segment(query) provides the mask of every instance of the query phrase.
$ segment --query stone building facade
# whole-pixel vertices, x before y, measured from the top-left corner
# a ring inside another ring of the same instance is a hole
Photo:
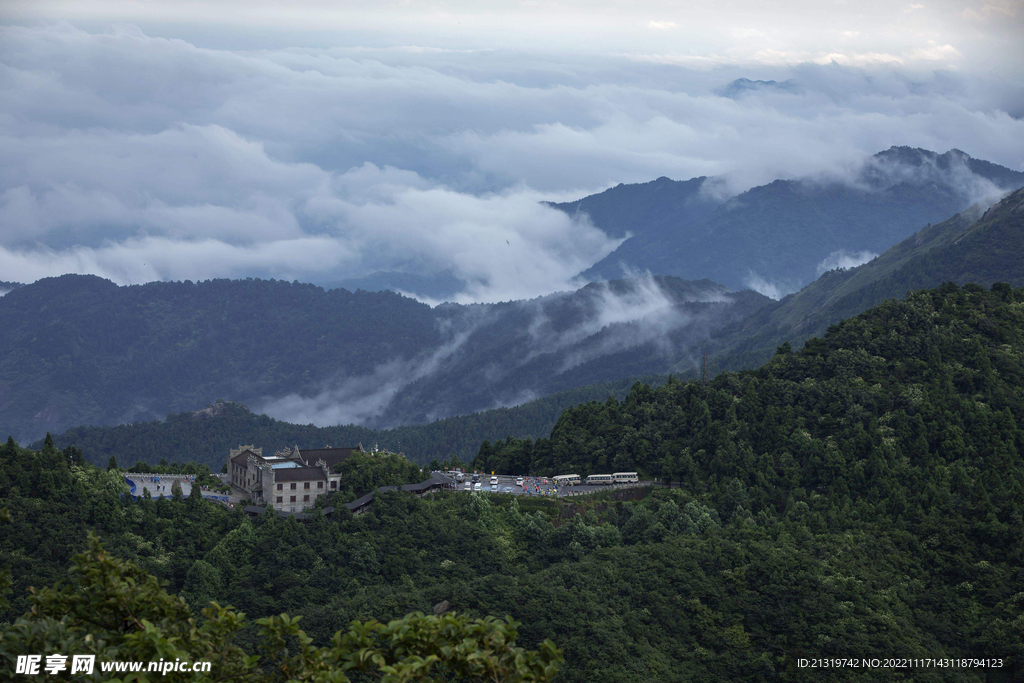
[[[300,512],[313,506],[317,498],[340,488],[341,474],[334,471],[335,466],[343,462],[355,452],[363,452],[361,444],[351,448],[325,448],[300,450],[297,445],[292,449],[285,449],[267,457],[262,454],[263,449],[250,445],[230,449],[227,464],[229,481],[236,493],[248,497],[253,505],[270,506],[286,512]]]

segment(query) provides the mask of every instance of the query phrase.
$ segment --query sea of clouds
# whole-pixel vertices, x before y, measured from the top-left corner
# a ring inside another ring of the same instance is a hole
[[[997,77],[900,64],[776,63],[692,66],[636,54],[556,55],[509,50],[462,50],[358,45],[260,50],[217,49],[151,35],[130,24],[90,30],[60,22],[0,28],[0,280],[22,282],[69,272],[95,273],[123,284],[163,279],[262,276],[326,283],[392,269],[427,275],[449,271],[465,284],[456,301],[475,302],[529,298],[577,287],[577,275],[619,245],[583,218],[570,217],[541,203],[577,198],[619,183],[710,175],[721,176],[715,187],[724,197],[779,177],[830,176],[857,167],[871,154],[898,143],[944,152],[951,147],[1020,170],[1024,161],[1024,96]],[[787,87],[725,88],[738,77],[787,82]],[[821,267],[846,267],[846,257]]]

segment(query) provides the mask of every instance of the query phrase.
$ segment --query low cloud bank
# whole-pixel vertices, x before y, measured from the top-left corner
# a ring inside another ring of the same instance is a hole
[[[441,346],[411,359],[396,358],[375,368],[373,373],[362,376],[337,378],[320,391],[311,396],[294,393],[282,397],[268,398],[256,407],[256,411],[287,422],[323,426],[355,424],[377,426],[375,420],[382,415],[400,391],[409,385],[432,374],[453,357],[466,342],[470,332],[464,331],[455,334]]]
[[[550,393],[553,379],[591,361],[634,349],[648,359],[645,367],[654,372],[678,361],[678,353],[726,317],[724,310],[687,310],[687,303],[713,303],[729,306],[734,302],[723,289],[670,293],[649,273],[628,280],[590,285],[578,292],[558,294],[512,305],[448,307],[437,312],[445,342],[412,358],[393,358],[365,376],[336,378],[322,386],[280,397],[268,397],[254,408],[281,420],[322,426],[353,423],[374,427],[389,427],[412,419],[431,420],[487,408],[517,405]],[[406,410],[423,410],[423,405],[431,408],[411,416]]]
[[[591,225],[546,208],[539,201],[573,199],[618,183],[646,181],[658,177],[720,176],[713,190],[723,197],[776,178],[837,175],[896,143],[943,151],[954,147],[1015,169],[1024,168],[1024,121],[1006,113],[1024,111],[1024,90],[993,75],[926,70],[903,62],[855,66],[766,60],[748,65],[704,63],[695,70],[631,55],[545,55],[506,51],[406,49],[349,46],[245,51],[205,48],[182,40],[152,37],[129,25],[98,33],[62,24],[0,27],[0,265],[7,278],[25,282],[67,272],[94,273],[126,284],[158,279],[263,276],[327,283],[384,271],[430,275],[449,271],[465,285],[456,300],[467,302],[526,298],[575,287],[574,277],[618,245]],[[751,88],[723,97],[723,87],[738,78],[794,84],[791,88]],[[972,196],[985,197],[992,188],[975,187]]]

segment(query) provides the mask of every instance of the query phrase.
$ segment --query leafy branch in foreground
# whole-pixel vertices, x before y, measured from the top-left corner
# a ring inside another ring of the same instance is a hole
[[[211,661],[215,670],[207,674],[143,672],[112,679],[97,666],[89,680],[120,681],[183,680],[213,683],[224,681],[251,683],[279,682],[344,683],[364,673],[386,683],[454,680],[520,683],[551,681],[563,659],[561,651],[550,641],[543,641],[536,651],[515,646],[518,624],[510,618],[473,619],[452,613],[429,617],[417,612],[387,623],[352,621],[347,632],[337,632],[329,647],[318,648],[298,626],[299,618],[284,614],[257,620],[259,655],[249,655],[233,639],[246,625],[244,614],[214,603],[203,610],[203,620],[196,620],[184,599],[167,592],[158,580],[130,561],[119,559],[105,550],[97,536],[90,534],[87,550],[73,559],[72,582],[32,592],[30,612],[0,630],[0,658],[6,671],[13,671],[18,655],[59,654],[96,655],[97,661]]]

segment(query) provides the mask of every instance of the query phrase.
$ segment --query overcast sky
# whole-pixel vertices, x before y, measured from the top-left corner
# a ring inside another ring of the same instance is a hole
[[[942,152],[952,148],[1024,171],[1024,8],[1019,0],[900,3],[886,1],[596,2],[448,2],[226,1],[79,2],[0,0],[0,280],[27,281],[68,272],[92,272],[125,284],[160,279],[261,276],[322,282],[393,269],[422,273],[449,271],[468,283],[460,301],[486,301],[536,296],[571,286],[573,277],[618,245],[595,228],[544,207],[538,201],[573,199],[622,182],[725,174],[732,192],[780,177],[842,173],[891,144],[918,146]],[[732,93],[723,89],[736,78],[788,81],[787,86]]]

